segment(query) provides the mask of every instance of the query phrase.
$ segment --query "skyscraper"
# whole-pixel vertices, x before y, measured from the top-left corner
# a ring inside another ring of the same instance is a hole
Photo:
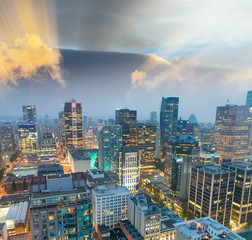
[[[38,138],[36,130],[36,124],[34,123],[18,123],[19,144],[19,148],[21,151],[22,158],[27,159],[27,155],[37,155],[38,145]]]
[[[237,162],[231,162],[227,163],[222,163],[222,166],[229,169],[236,171],[236,176],[235,187],[233,203],[232,214],[232,220],[238,224],[245,224],[249,222],[252,218],[252,184],[252,165],[251,163]]]
[[[165,153],[166,156],[165,161],[165,166],[164,170],[165,174],[165,180],[171,189],[171,194],[176,197],[183,198],[187,196],[189,188],[189,183],[192,165],[199,164],[199,159],[200,153],[199,144],[197,140],[193,137],[189,135],[180,135],[175,138],[173,138],[168,142],[168,146]]]
[[[133,150],[129,147],[122,147],[120,151],[117,153],[118,161],[119,165],[117,175],[118,173],[118,182],[119,186],[123,186],[127,188],[131,193],[131,194],[135,194],[139,186],[140,180],[140,152],[136,150]]]
[[[161,140],[161,147],[168,143],[168,142],[176,128],[176,123],[178,119],[178,115],[179,99],[178,97],[171,97],[165,98],[163,97],[162,99],[160,115],[160,120]]]
[[[227,158],[233,161],[244,161],[245,158],[248,152],[249,141],[250,127],[248,123],[249,114],[250,107],[248,106],[227,105],[218,107],[217,108],[215,126],[215,135],[214,144],[221,157],[221,160]]]
[[[214,165],[205,165],[201,166],[196,166],[192,167],[192,171],[190,184],[189,201],[189,209],[193,211],[198,217],[208,216],[212,218],[227,227],[228,227],[230,223],[232,206],[233,199],[234,193],[235,175],[236,175],[235,171],[222,167]]]
[[[129,127],[131,124],[135,124],[137,121],[137,111],[135,110],[131,110],[124,108],[126,109],[117,109],[115,112],[115,120],[116,124],[118,124],[122,126],[123,138],[123,146],[128,146],[130,136],[129,135]]]
[[[155,171],[155,166],[156,144],[156,125],[154,125],[138,123],[139,124],[131,124],[129,128],[129,141],[127,145],[131,147],[132,149],[140,151],[140,174],[141,178],[143,178],[148,177],[153,175]]]
[[[23,113],[23,119],[24,123],[37,123],[37,119],[36,106],[34,105],[26,105],[28,106],[24,106],[22,107]]]
[[[122,126],[118,125],[112,125],[110,126],[103,126],[99,133],[99,141],[98,139],[99,145],[99,153],[98,157],[99,161],[99,167],[104,170],[109,171],[116,173],[118,168],[118,164],[116,156],[116,153],[121,149],[122,145]]]
[[[157,118],[157,112],[156,111],[152,111],[150,114],[150,123],[153,124],[157,124],[158,123]]]
[[[83,146],[83,139],[82,118],[82,108],[81,103],[76,103],[76,99],[72,99],[74,100],[65,103],[64,105],[64,109],[65,129],[65,146],[66,150],[73,148],[82,148]]]
[[[248,91],[247,93],[246,106],[248,106],[252,107],[252,91]]]

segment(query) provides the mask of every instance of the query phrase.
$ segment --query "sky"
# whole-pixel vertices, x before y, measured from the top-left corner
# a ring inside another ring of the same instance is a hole
[[[224,106],[229,98],[229,103],[241,105],[245,104],[247,91],[252,89],[252,2],[243,0],[239,1],[231,0],[218,1],[214,0],[155,0],[122,1],[114,0],[99,1],[71,0],[8,0],[0,0],[0,116],[21,116],[21,105],[36,104],[38,115],[42,116],[46,114],[56,117],[64,102],[73,98],[82,103],[84,115],[96,117],[113,117],[116,107],[126,107],[138,110],[139,120],[148,118],[151,111],[160,111],[161,97],[180,97],[179,116],[186,120],[193,112],[200,121],[215,121],[216,106]]]

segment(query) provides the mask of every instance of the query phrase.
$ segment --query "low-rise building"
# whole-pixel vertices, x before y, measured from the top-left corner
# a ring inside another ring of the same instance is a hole
[[[73,172],[83,172],[91,169],[91,160],[90,156],[86,150],[82,148],[74,148],[68,150],[67,159],[69,163],[71,166]]]
[[[209,217],[203,217],[205,218],[201,218],[184,222],[178,223],[175,224],[175,240],[197,240],[202,239],[221,240],[227,239],[230,240],[246,240],[222,225],[211,218]]]
[[[128,200],[130,193],[128,189],[119,185],[117,188],[108,190],[105,186],[98,186],[98,188],[92,190],[93,213],[94,219],[94,225],[96,233],[99,225],[104,225],[109,228],[113,228],[118,227],[121,220],[127,219],[128,214]]]

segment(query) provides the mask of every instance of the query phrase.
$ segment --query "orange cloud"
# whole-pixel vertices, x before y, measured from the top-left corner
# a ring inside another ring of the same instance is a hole
[[[36,78],[39,79],[41,75],[48,74],[51,78],[55,80],[59,83],[64,86],[66,82],[62,79],[62,75],[60,67],[61,55],[59,50],[50,47],[46,44],[43,41],[38,35],[34,34],[27,34],[23,37],[18,39],[14,42],[14,46],[10,46],[3,42],[0,43],[0,83],[5,84],[11,83],[16,85],[20,79],[24,78],[31,80]]]

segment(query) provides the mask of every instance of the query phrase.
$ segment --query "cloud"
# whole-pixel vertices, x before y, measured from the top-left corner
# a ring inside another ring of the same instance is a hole
[[[178,58],[172,61],[167,61],[161,58],[151,55],[147,59],[140,68],[131,73],[131,83],[132,89],[143,88],[149,90],[161,87],[168,87],[171,89],[179,86],[177,85],[186,87],[192,91],[196,88],[201,88],[203,89],[209,87],[218,89],[219,86],[225,86],[226,89],[233,89],[238,90],[242,85],[242,89],[252,87],[252,67],[242,68],[236,68],[227,66],[223,56],[221,58],[219,53],[209,57],[208,55],[196,56],[192,56],[185,58]],[[227,59],[231,55],[235,58],[235,61],[239,61],[239,58],[243,58],[243,53],[238,54],[226,54]],[[218,66],[218,59],[222,60]]]
[[[64,86],[65,82],[62,77],[62,73],[60,67],[61,55],[59,50],[52,48],[45,44],[39,36],[35,34],[26,34],[24,37],[20,38],[15,41],[14,46],[10,46],[3,42],[0,43],[0,84],[12,84],[17,85],[22,78],[29,80],[37,80],[41,79],[45,76],[49,75],[52,79],[57,81],[60,85]]]

